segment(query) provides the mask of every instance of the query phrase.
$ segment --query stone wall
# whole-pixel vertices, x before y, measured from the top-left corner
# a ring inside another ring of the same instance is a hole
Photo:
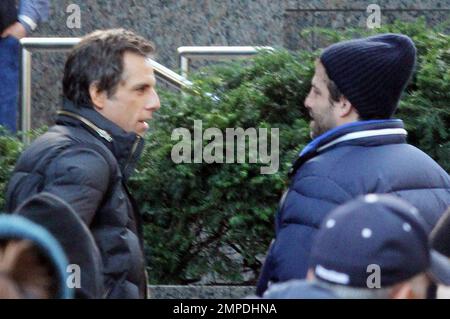
[[[196,45],[265,45],[292,49],[307,48],[315,48],[320,45],[313,35],[303,39],[299,33],[302,29],[314,26],[341,28],[359,26],[364,27],[368,14],[365,10],[370,3],[379,4],[382,10],[382,23],[390,22],[397,18],[413,22],[418,16],[425,16],[430,25],[450,20],[450,0],[409,1],[405,0],[368,1],[320,0],[307,1],[297,0],[195,0],[51,0],[51,20],[43,24],[32,36],[78,37],[97,29],[122,27],[133,30],[150,39],[154,42],[158,52],[157,61],[175,70],[178,68],[176,51],[179,46]],[[65,54],[60,52],[34,52],[33,57],[32,118],[33,127],[38,127],[44,124],[51,124],[54,112],[60,101],[62,72]],[[65,12],[70,4],[78,4],[81,10],[81,28],[69,28],[66,23],[70,13]]]
[[[157,61],[173,69],[177,68],[177,51],[178,46],[200,45],[282,45],[283,15],[283,6],[276,1],[266,0],[252,1],[230,0],[225,1],[217,0],[213,1],[203,0],[193,1],[180,0],[51,0],[51,20],[42,25],[33,36],[78,37],[97,29],[122,27],[133,30],[153,41],[157,49]],[[51,122],[54,111],[60,100],[62,70],[65,55],[61,53],[34,53],[32,98],[33,118],[33,127],[38,127]],[[70,14],[66,12],[67,5],[78,4],[81,10],[81,29],[69,29],[65,23]]]
[[[367,21],[373,11],[367,11],[369,4],[377,4],[381,10],[381,25],[391,23],[396,20],[400,20],[406,22],[413,22],[419,17],[424,17],[427,22],[430,26],[436,25],[450,21],[450,0],[429,0],[425,1],[397,0],[372,0],[366,1],[324,0],[308,1],[296,0],[286,1],[283,30],[284,34],[283,43],[286,48],[293,49],[304,48],[302,49],[318,48],[324,45],[312,34],[306,37],[300,36],[300,31],[306,28],[313,27],[325,27],[339,30],[343,30],[349,27],[356,28],[367,28]]]
[[[151,299],[229,299],[254,298],[255,296],[256,287],[252,286],[217,286],[187,285],[183,286],[177,285],[148,285],[148,298]]]

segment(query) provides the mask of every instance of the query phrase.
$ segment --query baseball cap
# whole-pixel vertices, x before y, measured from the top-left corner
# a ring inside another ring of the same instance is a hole
[[[357,287],[368,287],[368,277],[378,269],[380,276],[380,287],[388,287],[409,279],[423,272],[427,272],[434,281],[446,285],[450,285],[450,262],[446,257],[430,247],[428,239],[428,229],[427,225],[416,208],[408,203],[391,195],[369,194],[358,198],[338,207],[327,216],[318,232],[311,252],[310,265],[318,279],[335,284]]]

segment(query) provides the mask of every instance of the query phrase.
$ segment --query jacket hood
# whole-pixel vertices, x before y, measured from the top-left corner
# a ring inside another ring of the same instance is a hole
[[[102,265],[100,253],[91,232],[70,205],[59,197],[53,194],[45,192],[42,192],[31,197],[27,200],[14,211],[14,214],[22,216],[44,228],[56,239],[68,257],[68,261],[71,265],[70,271],[74,265],[79,266],[80,273],[81,286],[76,288],[74,292],[77,297],[86,296],[83,298],[98,298],[103,295]],[[64,276],[73,275],[64,268]],[[67,288],[66,280],[63,281],[64,288]]]

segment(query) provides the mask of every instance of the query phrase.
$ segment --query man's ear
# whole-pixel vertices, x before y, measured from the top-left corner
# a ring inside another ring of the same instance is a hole
[[[92,82],[89,87],[89,91],[90,97],[94,107],[98,110],[100,110],[104,108],[107,97],[106,91],[100,91],[98,87],[98,82]]]
[[[335,105],[337,108],[338,115],[340,118],[353,120],[355,121],[359,119],[359,116],[356,110],[353,106],[351,102],[344,96],[342,95],[339,100]]]
[[[338,104],[339,108],[338,110],[340,117],[344,117],[348,116],[351,112],[353,107],[349,100],[344,96],[342,95],[339,100]]]

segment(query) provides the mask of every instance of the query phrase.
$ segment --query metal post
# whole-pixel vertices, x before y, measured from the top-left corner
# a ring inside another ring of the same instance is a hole
[[[180,55],[180,63],[181,75],[185,78],[187,78],[189,71],[189,66],[190,62],[189,58],[186,57],[182,55]]]
[[[29,144],[30,140],[30,136],[26,133],[29,133],[31,129],[31,73],[32,53],[28,50],[26,48],[22,48],[22,54],[21,85],[21,129],[24,133],[22,139],[25,144]]]
[[[153,60],[150,60],[153,68],[156,75],[161,77],[166,81],[175,86],[179,88],[186,88],[192,86],[192,82],[181,76],[175,72],[164,66]]]

